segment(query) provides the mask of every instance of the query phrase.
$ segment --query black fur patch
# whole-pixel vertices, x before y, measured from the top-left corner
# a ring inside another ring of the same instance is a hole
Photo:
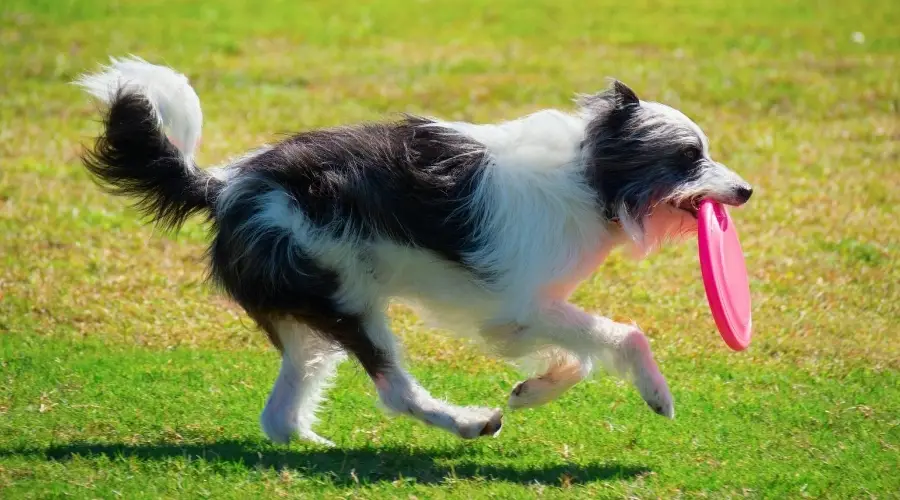
[[[583,101],[595,111],[595,116],[588,126],[584,145],[590,153],[585,170],[588,182],[598,195],[598,201],[607,219],[616,219],[618,207],[624,205],[639,224],[650,211],[654,203],[671,192],[680,185],[696,178],[700,173],[699,156],[692,159],[686,154],[689,149],[700,150],[702,142],[695,132],[682,124],[668,120],[649,119],[652,112],[641,105],[632,90],[616,81],[613,88]]]
[[[315,131],[299,134],[244,163],[240,175],[252,172],[273,180],[290,192],[305,215],[318,225],[331,227],[341,234],[349,223],[353,231],[365,240],[384,239],[432,251],[450,261],[466,265],[464,254],[473,248],[474,224],[467,207],[482,172],[484,157],[483,146],[446,129],[424,126],[431,122],[417,118],[409,118],[397,123],[374,124]]]
[[[290,317],[307,325],[321,335],[354,355],[372,376],[390,363],[385,356],[377,350],[363,330],[360,312],[340,311],[334,300],[341,284],[336,272],[323,268],[310,258],[297,243],[290,232],[274,228],[254,233],[251,240],[243,230],[255,231],[244,224],[267,208],[258,198],[270,191],[284,189],[257,175],[252,174],[234,181],[241,183],[242,193],[229,203],[227,210],[220,212],[214,220],[213,231],[214,237],[209,250],[211,279],[240,303],[267,333],[274,344],[280,348],[281,342],[271,320],[280,317]]]
[[[221,213],[216,213],[218,197],[225,183],[187,163],[159,127],[153,109],[144,96],[121,91],[109,106],[103,133],[83,158],[85,166],[106,189],[114,193],[134,197],[138,208],[165,229],[178,229],[190,215],[206,210],[212,222],[213,240],[208,251],[211,278],[248,311],[268,333],[277,347],[280,343],[271,320],[285,316],[297,319],[354,354],[373,377],[391,361],[375,348],[362,326],[363,311],[346,311],[334,301],[340,287],[339,274],[314,262],[287,228],[251,227],[246,224],[267,208],[260,196],[272,191],[285,192],[291,208],[317,225],[334,230],[334,236],[352,234],[361,242],[387,240],[431,251],[444,259],[466,266],[465,254],[474,249],[475,220],[468,208],[483,169],[484,154],[483,146],[447,129],[431,127],[427,120],[409,117],[396,123],[374,124],[301,133],[234,166],[227,183],[240,187]]]
[[[426,126],[429,122],[412,117],[397,123],[373,124],[304,133],[291,137],[271,149],[241,161],[230,177],[228,191],[214,219],[214,239],[210,247],[211,277],[255,317],[290,316],[298,319],[355,355],[373,376],[390,362],[368,339],[361,320],[366,311],[347,311],[334,302],[340,287],[339,274],[314,262],[287,228],[249,227],[245,224],[266,210],[266,193],[286,193],[289,209],[310,220],[314,225],[331,230],[333,237],[352,235],[360,243],[359,258],[364,258],[365,243],[384,240],[429,250],[449,261],[466,266],[465,253],[474,249],[475,222],[467,207],[481,175],[484,159],[483,147],[447,130]]]
[[[164,229],[178,229],[190,215],[209,209],[221,187],[220,183],[192,165],[187,165],[177,149],[159,128],[150,103],[141,95],[121,91],[111,103],[104,118],[104,131],[97,139],[92,149],[86,150],[82,157],[83,163],[102,187],[114,194],[136,197],[136,208]]]

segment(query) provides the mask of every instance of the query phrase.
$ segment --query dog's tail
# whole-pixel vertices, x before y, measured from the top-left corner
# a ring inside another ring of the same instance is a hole
[[[104,120],[104,130],[95,143],[82,157],[84,165],[106,189],[113,193],[134,197],[138,208],[164,229],[178,229],[190,215],[205,211],[211,214],[223,183],[194,165],[194,152],[200,137],[202,120],[199,98],[185,76],[166,67],[154,65],[135,57],[126,59],[115,59],[99,73],[81,76],[75,83],[108,105]]]

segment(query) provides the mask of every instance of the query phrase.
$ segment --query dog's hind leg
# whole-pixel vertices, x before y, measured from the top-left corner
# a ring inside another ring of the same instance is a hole
[[[282,319],[275,321],[259,321],[272,341],[282,351],[282,364],[277,378],[260,418],[261,428],[273,442],[285,444],[294,436],[327,446],[334,446],[331,442],[317,435],[311,428],[316,421],[315,413],[323,397],[324,392],[339,363],[345,356],[340,347],[323,339],[306,325],[291,319]]]
[[[364,348],[362,338],[357,337],[351,350],[366,349],[359,354],[355,353],[374,382],[382,405],[388,410],[395,413],[409,415],[427,424],[441,428],[466,439],[498,434],[502,425],[502,410],[494,408],[456,406],[435,398],[414,379],[401,365],[401,357],[394,334],[388,327],[386,315],[382,312],[371,312],[360,317],[359,328],[369,346]]]

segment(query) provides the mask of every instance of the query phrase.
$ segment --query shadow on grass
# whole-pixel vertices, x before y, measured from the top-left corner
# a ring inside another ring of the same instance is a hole
[[[226,463],[251,468],[293,469],[310,476],[325,476],[338,485],[364,484],[402,479],[424,484],[442,483],[448,478],[485,478],[523,484],[539,483],[554,485],[630,478],[649,472],[648,468],[627,466],[613,463],[553,465],[539,464],[532,465],[492,464],[472,461],[469,449],[460,447],[454,450],[416,450],[398,447],[368,447],[345,449],[282,450],[251,441],[224,441],[208,444],[144,444],[138,445],[78,443],[51,446],[45,449],[0,450],[0,457],[21,455],[42,456],[49,460],[64,461],[76,457],[136,458],[149,461],[160,461],[180,457],[216,463]]]

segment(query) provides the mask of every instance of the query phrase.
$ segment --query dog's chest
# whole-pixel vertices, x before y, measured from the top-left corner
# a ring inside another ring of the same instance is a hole
[[[580,252],[580,258],[571,266],[570,270],[544,287],[541,295],[554,300],[567,300],[578,286],[593,274],[598,267],[602,264],[612,251],[623,242],[623,238],[619,230],[611,233],[597,245],[586,247]]]

